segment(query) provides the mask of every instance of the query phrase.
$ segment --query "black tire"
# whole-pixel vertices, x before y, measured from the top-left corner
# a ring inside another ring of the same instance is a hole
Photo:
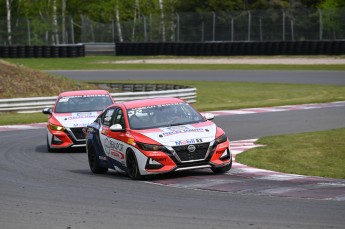
[[[210,169],[216,174],[222,174],[230,170],[232,166],[232,159],[230,163],[230,164],[227,165],[222,167],[212,168]]]
[[[133,180],[140,180],[144,179],[144,176],[141,175],[139,169],[138,163],[135,155],[133,151],[129,151],[127,154],[127,160],[126,158],[127,164],[128,176]]]
[[[96,174],[103,174],[107,173],[108,169],[108,168],[101,167],[99,164],[99,160],[95,151],[93,147],[92,146],[88,146],[88,151],[87,149],[89,165],[91,171]]]

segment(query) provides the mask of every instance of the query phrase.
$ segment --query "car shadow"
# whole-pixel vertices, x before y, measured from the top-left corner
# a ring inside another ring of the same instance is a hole
[[[90,169],[80,169],[76,170],[69,170],[69,172],[73,172],[72,173],[85,175],[98,177],[102,177],[106,178],[106,177],[119,179],[120,180],[130,180],[130,178],[126,176],[125,175],[120,173],[113,170],[108,170],[108,172],[104,174],[95,174],[90,171]]]
[[[199,169],[197,170],[181,171],[177,172],[173,172],[165,174],[159,174],[150,176],[145,180],[150,181],[163,180],[176,179],[188,177],[194,176],[192,177],[203,177],[208,176],[212,177],[222,175],[220,174],[215,174],[209,169]]]

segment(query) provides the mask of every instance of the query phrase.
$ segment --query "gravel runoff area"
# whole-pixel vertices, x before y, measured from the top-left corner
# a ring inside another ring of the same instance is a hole
[[[227,58],[176,58],[154,59],[144,59],[128,60],[124,60],[105,62],[101,63],[126,64],[145,64],[143,63],[152,64],[256,64],[260,65],[265,64],[275,64],[298,65],[345,65],[345,59],[343,55],[338,57],[307,57],[303,58],[299,57],[294,58],[292,57],[279,57],[275,58],[271,57],[263,58],[257,57]]]

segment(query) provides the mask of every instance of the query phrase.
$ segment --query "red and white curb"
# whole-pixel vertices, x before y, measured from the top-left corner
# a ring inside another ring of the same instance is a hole
[[[253,114],[258,113],[279,112],[285,111],[302,110],[314,109],[325,108],[340,107],[344,107],[345,105],[345,101],[338,101],[340,102],[320,103],[311,104],[293,105],[280,106],[272,107],[256,108],[252,108],[233,110],[228,110],[214,111],[208,112],[214,114],[215,116],[234,115]]]
[[[34,123],[32,124],[13,125],[10,125],[0,126],[0,132],[3,131],[21,130],[40,129],[45,128],[47,125],[47,123]]]
[[[236,155],[250,149],[264,146],[255,144],[257,139],[248,139],[250,140],[234,141],[230,143],[230,149],[233,155],[233,165],[231,170],[225,174],[215,176],[206,169],[204,173],[196,171],[186,176],[173,176],[172,178],[156,179],[149,182],[157,184],[166,185],[172,187],[225,192],[244,194],[250,194],[274,196],[284,197],[301,198],[326,200],[345,201],[345,180],[341,179],[334,179],[282,173],[268,170],[255,168],[241,164],[236,161]]]

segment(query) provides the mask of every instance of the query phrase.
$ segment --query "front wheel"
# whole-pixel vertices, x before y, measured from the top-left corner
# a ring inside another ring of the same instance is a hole
[[[99,160],[95,151],[93,147],[89,145],[87,150],[88,156],[89,166],[92,172],[96,174],[105,174],[108,170],[108,168],[101,167],[99,164]]]
[[[134,153],[135,152],[129,151],[127,154],[127,164],[128,176],[133,180],[142,180],[144,178],[140,173],[138,164],[137,159]]]
[[[230,163],[230,164],[227,165],[222,167],[212,168],[210,169],[216,174],[221,174],[226,172],[230,170],[232,166],[232,159]]]

